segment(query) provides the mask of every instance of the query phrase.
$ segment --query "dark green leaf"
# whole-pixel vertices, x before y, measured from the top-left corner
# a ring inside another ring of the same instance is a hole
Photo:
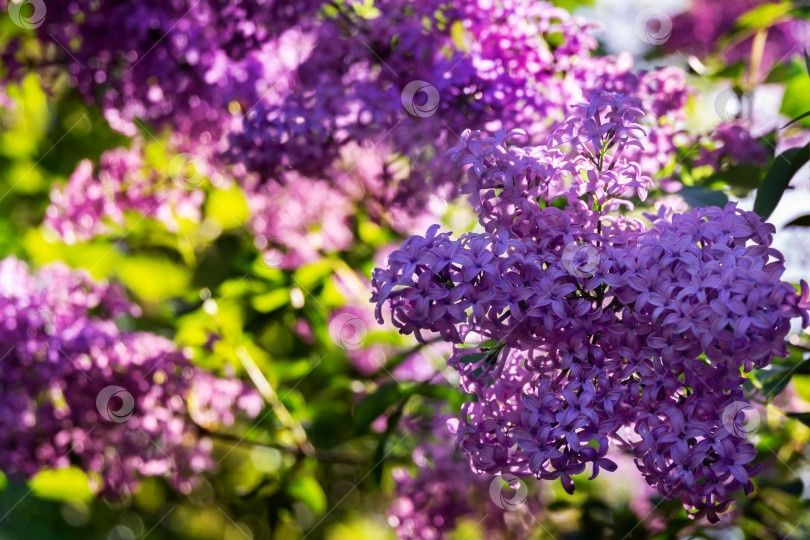
[[[789,383],[793,374],[803,374],[810,366],[810,360],[804,360],[788,370],[770,370],[776,372],[769,376],[763,386],[763,391],[768,398],[772,398],[781,393]]]
[[[487,357],[490,354],[487,352],[481,352],[479,353],[473,353],[463,356],[459,358],[459,362],[463,364],[475,363],[480,361]]]
[[[424,397],[433,398],[458,406],[466,399],[464,394],[456,388],[447,385],[439,384],[431,384],[427,382],[400,390],[404,396],[419,395]]]
[[[801,120],[806,117],[810,116],[810,111],[808,111],[794,118],[782,127],[781,129],[784,129],[792,124]]]
[[[691,207],[717,206],[722,207],[728,202],[727,196],[721,191],[709,191],[697,186],[685,186],[677,193],[682,196]]]
[[[804,227],[810,227],[810,214],[804,215],[797,218],[788,223],[785,227],[795,227],[799,226]]]
[[[789,149],[776,157],[772,166],[766,175],[757,193],[754,206],[754,211],[765,219],[769,217],[778,204],[785,190],[796,173],[810,158],[810,144],[800,148]]]
[[[807,49],[804,52],[805,61],[805,65],[807,70],[808,75],[810,76],[810,52],[809,54]]]
[[[713,176],[708,182],[711,186],[716,182],[721,182],[730,186],[741,187],[751,189],[759,187],[762,179],[762,169],[748,165],[736,165],[727,168]]]
[[[371,475],[374,486],[379,486],[382,479],[382,474],[384,469],[383,464],[387,455],[386,450],[387,443],[397,426],[403,414],[405,401],[402,404],[390,417],[389,416],[385,432],[382,434],[375,450]],[[407,396],[403,399],[408,400]]]

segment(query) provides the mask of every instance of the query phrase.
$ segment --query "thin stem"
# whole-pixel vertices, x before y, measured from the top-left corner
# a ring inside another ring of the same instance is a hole
[[[308,438],[306,433],[301,424],[296,421],[278,397],[276,393],[266,378],[250,356],[245,348],[240,346],[235,351],[237,356],[243,365],[257,389],[262,395],[271,407],[276,416],[285,428],[291,431],[300,450],[305,456],[315,456],[315,450]]]
[[[757,84],[759,78],[761,65],[768,32],[768,28],[762,28],[757,31],[752,42],[751,59],[751,63],[749,71],[749,85],[752,87]]]

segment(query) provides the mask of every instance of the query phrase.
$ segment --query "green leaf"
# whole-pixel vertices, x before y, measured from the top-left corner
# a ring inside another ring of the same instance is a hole
[[[362,434],[366,432],[373,421],[383,414],[404,395],[402,390],[397,382],[387,382],[382,385],[374,392],[366,396],[356,407],[354,413],[354,425],[356,434]]]
[[[712,74],[712,77],[722,78],[735,80],[740,79],[745,72],[747,67],[744,61],[740,61],[727,66],[723,65],[722,69]]]
[[[780,129],[784,129],[786,128],[792,124],[801,120],[806,117],[810,116],[810,111],[808,111],[796,117],[791,120]]]
[[[66,468],[51,470],[44,470],[36,474],[30,481],[31,491],[37,496],[41,498],[60,501],[89,501],[93,497],[88,476],[85,472],[72,466]]]
[[[217,221],[223,229],[238,227],[244,224],[249,216],[249,211],[245,197],[241,190],[235,185],[225,190],[219,189],[214,190],[208,195],[205,207],[205,215]]]
[[[799,226],[804,227],[810,227],[810,213],[799,217],[795,219],[788,223],[785,227],[795,227]]]
[[[735,165],[729,167],[713,176],[707,183],[713,186],[717,181],[730,186],[752,189],[759,187],[762,180],[762,169],[748,165]]]
[[[401,390],[404,396],[419,395],[424,397],[433,398],[459,406],[465,401],[464,395],[456,388],[443,384],[431,384],[426,382]]]
[[[317,515],[321,514],[326,511],[327,503],[326,495],[320,485],[312,476],[304,476],[295,480],[288,486],[287,491],[290,496],[304,503]]]
[[[275,289],[266,293],[255,296],[251,299],[251,303],[256,310],[263,313],[267,313],[275,310],[289,303],[290,301],[290,294],[288,289]]]
[[[785,87],[785,92],[780,109],[780,112],[789,118],[793,118],[802,114],[807,111],[808,105],[808,100],[807,96],[810,95],[810,78],[805,70],[804,62],[798,60],[794,60],[788,64],[785,71],[788,75],[783,83]],[[807,121],[800,121],[802,126],[807,126]]]
[[[788,412],[787,416],[795,419],[801,422],[810,428],[810,412]]]
[[[471,49],[468,44],[469,40],[465,34],[465,32],[462,21],[458,20],[450,26],[450,34],[454,45],[461,51],[467,52]]]
[[[769,217],[778,204],[785,190],[796,173],[810,158],[810,144],[803,147],[790,149],[776,157],[774,162],[757,192],[754,207],[755,212],[765,219]]]
[[[481,343],[475,343],[463,344],[459,346],[459,348],[466,349],[492,349],[502,344],[494,339],[491,338]]]
[[[459,358],[459,362],[465,364],[475,363],[480,361],[487,357],[491,353],[487,352],[481,352],[479,353],[473,353],[465,355]]]
[[[691,207],[697,207],[714,206],[723,207],[728,201],[728,197],[721,191],[714,190],[710,191],[697,186],[685,186],[678,192]]]
[[[190,278],[185,268],[167,259],[140,255],[122,258],[116,270],[118,276],[122,282],[144,300],[157,302],[168,298],[180,296],[188,290]]]
[[[757,29],[770,27],[782,17],[788,14],[792,8],[789,2],[774,4],[767,4],[761,5],[745,13],[739,17],[736,24],[737,28]]]

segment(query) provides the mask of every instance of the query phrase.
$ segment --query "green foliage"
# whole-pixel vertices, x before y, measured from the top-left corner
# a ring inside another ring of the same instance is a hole
[[[764,218],[769,217],[774,210],[791,180],[801,167],[810,160],[810,144],[803,147],[790,149],[776,157],[772,166],[766,175],[757,193],[754,207],[754,211]]]

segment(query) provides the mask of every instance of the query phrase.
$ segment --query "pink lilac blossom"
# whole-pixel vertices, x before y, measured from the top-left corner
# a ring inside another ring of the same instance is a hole
[[[200,208],[206,198],[203,191],[184,188],[180,179],[174,179],[159,174],[144,161],[142,145],[136,141],[131,149],[117,148],[103,153],[96,169],[90,160],[82,160],[64,186],[52,188],[51,205],[47,208],[45,223],[53,229],[68,243],[85,241],[99,235],[108,234],[112,226],[123,227],[126,223],[126,212],[136,212],[143,216],[154,218],[164,224],[169,231],[177,232],[180,218],[199,223],[201,218]]]
[[[463,389],[476,397],[463,406],[456,440],[479,472],[559,479],[567,492],[574,491],[573,478],[591,467],[591,478],[617,467],[606,455],[611,445],[632,453],[642,477],[664,498],[680,498],[690,515],[716,521],[741,489],[750,494],[759,466],[739,418],[726,413],[737,402],[747,402],[741,373],[767,366],[772,356],[786,356],[785,338],[794,317],[810,323],[807,283],[801,283],[801,294],[781,280],[785,260],[771,245],[775,228],[755,214],[738,209],[734,203],[672,214],[663,206],[650,226],[617,212],[621,206],[632,208],[631,195],[644,199],[650,181],[625,154],[637,144],[641,111],[639,99],[595,90],[541,146],[520,148],[506,144],[518,131],[488,137],[467,130],[449,156],[467,169],[466,191],[485,231],[454,238],[433,225],[424,236],[413,236],[388,257],[387,267],[373,271],[373,300],[379,321],[385,306],[396,328],[423,341],[427,332],[459,346],[469,340],[488,340],[475,352],[458,347],[449,362],[461,375]],[[619,431],[630,426],[630,436]]]
[[[280,268],[295,268],[318,259],[322,254],[345,250],[351,246],[354,237],[350,217],[355,210],[351,202],[339,191],[333,188],[326,182],[303,177],[289,172],[284,184],[268,183],[249,191],[248,201],[252,217],[249,225],[253,233],[255,246],[265,253],[265,259],[272,258],[276,252]],[[284,253],[277,253],[275,247],[281,247]]]
[[[119,287],[91,280],[88,275],[57,264],[31,274],[26,264],[12,257],[0,261],[0,310],[4,314],[0,330],[0,390],[0,457],[4,472],[16,479],[28,479],[42,470],[76,465],[87,471],[101,494],[120,497],[145,476],[163,476],[180,490],[188,490],[196,475],[214,468],[210,442],[189,418],[189,405],[196,403],[192,417],[206,428],[233,424],[236,414],[254,417],[263,406],[260,396],[236,380],[221,379],[194,367],[169,339],[146,332],[122,332],[112,318],[126,314],[138,315],[138,308],[128,303]]]

